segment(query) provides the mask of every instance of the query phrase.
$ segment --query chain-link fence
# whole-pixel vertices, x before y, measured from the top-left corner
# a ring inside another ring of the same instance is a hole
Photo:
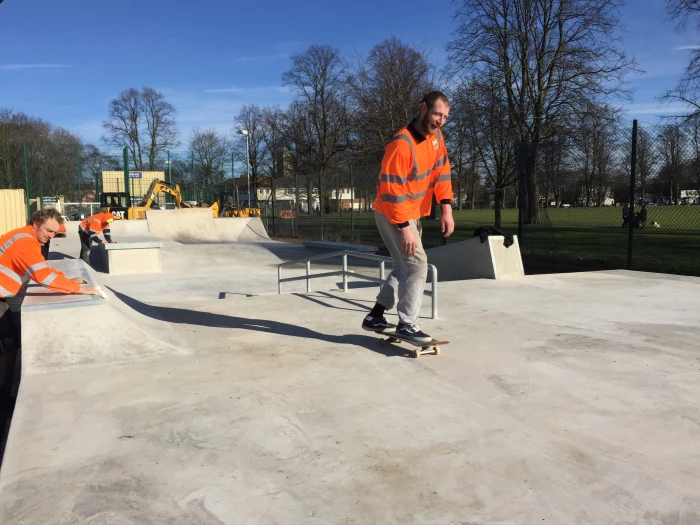
[[[539,270],[594,269],[616,268],[693,275],[700,275],[700,130],[697,121],[667,121],[657,126],[647,126],[616,132],[604,126],[591,127],[590,133],[574,137],[556,138],[538,146],[536,167],[539,194],[536,201],[528,197],[529,185],[520,184],[520,243],[524,259]],[[518,147],[521,167],[532,154],[532,144]]]

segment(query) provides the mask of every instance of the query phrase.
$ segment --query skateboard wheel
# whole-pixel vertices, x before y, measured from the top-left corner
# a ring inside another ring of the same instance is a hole
[[[421,350],[417,349],[415,350],[414,351],[414,358],[419,358],[421,354]]]
[[[435,355],[440,355],[440,349],[437,345],[435,348],[434,346]]]

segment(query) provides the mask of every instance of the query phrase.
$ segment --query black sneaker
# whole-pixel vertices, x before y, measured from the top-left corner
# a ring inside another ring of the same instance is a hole
[[[418,326],[414,324],[407,324],[399,323],[395,331],[396,336],[411,342],[420,343],[429,343],[433,338],[420,330]]]
[[[364,319],[362,325],[363,329],[368,331],[379,332],[377,333],[396,327],[388,322],[384,317],[372,317],[368,315]]]

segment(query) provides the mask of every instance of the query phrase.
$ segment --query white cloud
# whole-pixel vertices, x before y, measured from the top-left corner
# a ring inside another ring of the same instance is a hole
[[[690,110],[689,106],[677,104],[671,104],[673,105],[658,103],[646,103],[642,104],[632,104],[621,107],[629,115],[679,115],[685,114]]]
[[[675,47],[671,49],[672,51],[691,50],[695,50],[700,49],[700,45],[685,45],[683,46]]]
[[[45,63],[43,64],[0,64],[0,70],[10,70],[33,69],[48,69],[67,68],[72,66],[63,64],[55,64]]]

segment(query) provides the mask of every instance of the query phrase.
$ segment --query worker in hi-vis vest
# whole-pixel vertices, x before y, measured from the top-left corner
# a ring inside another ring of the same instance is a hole
[[[94,287],[84,285],[88,282],[81,278],[69,279],[61,272],[49,266],[42,255],[41,246],[49,241],[59,230],[63,219],[56,209],[45,209],[37,212],[31,217],[29,225],[6,233],[0,237],[0,390],[7,388],[8,371],[12,370],[16,352],[19,346],[18,331],[7,301],[19,294],[26,283],[31,280],[53,291],[65,294],[100,294]]]
[[[89,259],[92,241],[97,244],[106,243],[114,243],[111,238],[110,225],[114,221],[114,217],[108,210],[108,208],[102,208],[99,213],[88,217],[81,222],[79,226],[79,234],[81,245],[80,258],[89,265]],[[99,233],[103,233],[105,240],[101,240],[98,236]]]
[[[442,92],[432,91],[424,96],[420,103],[418,116],[406,127],[398,131],[386,146],[378,181],[377,194],[374,204],[375,218],[380,234],[392,257],[394,269],[381,288],[373,308],[363,321],[362,326],[364,330],[381,332],[393,327],[382,315],[396,304],[399,321],[395,332],[398,337],[417,343],[429,342],[433,339],[416,325],[422,303],[428,268],[427,257],[422,245],[420,219],[430,214],[434,198],[442,206],[441,230],[445,238],[455,230],[452,212],[453,191],[451,181],[451,170],[444,139],[441,130],[449,114],[449,101]]]

